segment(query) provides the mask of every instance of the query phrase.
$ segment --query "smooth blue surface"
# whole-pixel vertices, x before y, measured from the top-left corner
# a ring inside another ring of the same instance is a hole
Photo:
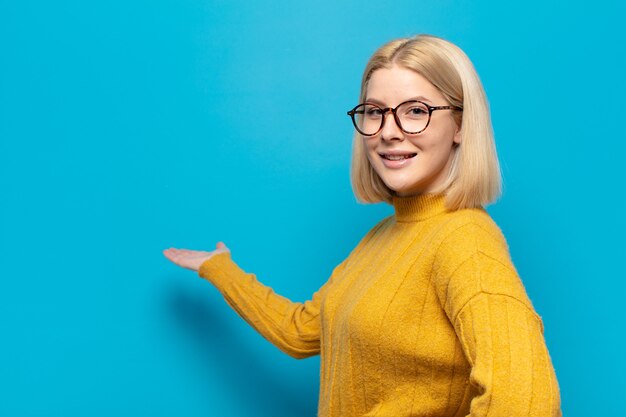
[[[489,209],[507,236],[515,263],[546,328],[546,337],[560,383],[565,416],[617,416],[622,409],[623,373],[625,221],[624,184],[625,10],[617,1],[575,2],[410,1],[370,2],[119,1],[99,2],[0,1],[0,416],[315,416],[319,359],[296,361],[277,351],[236,316],[208,283],[169,263],[160,252],[169,246],[211,250],[217,240],[225,240],[239,264],[284,295],[299,301],[310,297],[368,229],[391,210],[385,205],[356,205],[348,179],[352,128],[344,112],[356,103],[362,67],[376,47],[392,38],[428,32],[459,43],[474,62],[488,92],[505,182],[504,198]]]

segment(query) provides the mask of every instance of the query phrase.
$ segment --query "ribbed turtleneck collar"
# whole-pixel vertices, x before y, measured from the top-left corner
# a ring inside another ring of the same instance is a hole
[[[448,211],[445,205],[445,195],[441,194],[423,194],[407,197],[393,197],[392,203],[394,207],[396,220],[399,222],[415,222],[423,220]]]

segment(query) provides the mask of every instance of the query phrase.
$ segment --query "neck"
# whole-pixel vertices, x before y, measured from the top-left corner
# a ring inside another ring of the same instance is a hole
[[[420,194],[406,197],[395,196],[391,199],[394,207],[397,222],[414,222],[424,220],[433,216],[444,213],[448,210],[445,205],[445,195],[441,194]]]

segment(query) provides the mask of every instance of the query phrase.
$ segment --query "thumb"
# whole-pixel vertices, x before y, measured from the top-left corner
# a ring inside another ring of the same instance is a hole
[[[226,245],[222,242],[221,241],[217,243],[216,248],[219,249],[227,249]]]

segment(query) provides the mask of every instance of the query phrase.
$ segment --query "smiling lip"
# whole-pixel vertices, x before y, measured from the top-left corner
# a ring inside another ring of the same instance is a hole
[[[385,167],[394,169],[401,168],[409,164],[413,159],[418,154],[413,152],[391,151],[380,153],[379,154]]]

